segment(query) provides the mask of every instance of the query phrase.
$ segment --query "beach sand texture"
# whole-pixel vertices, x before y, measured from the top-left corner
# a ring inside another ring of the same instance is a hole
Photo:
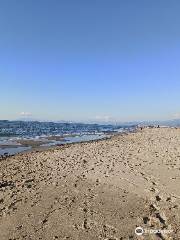
[[[46,151],[26,153],[0,160],[0,240],[20,239],[35,240],[65,239],[72,240],[114,240],[137,239],[180,239],[180,129],[166,128],[156,128],[150,129],[146,128],[133,133],[115,136],[109,139],[85,143],[72,144],[58,147]],[[172,230],[172,233],[146,234],[139,237],[133,232],[138,225],[146,229]]]

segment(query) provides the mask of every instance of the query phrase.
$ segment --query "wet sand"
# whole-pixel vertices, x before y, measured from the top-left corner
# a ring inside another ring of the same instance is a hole
[[[13,239],[41,239],[45,240],[56,239],[87,240],[114,240],[137,239],[180,239],[180,129],[163,128],[157,129],[141,129],[135,133],[120,135],[104,140],[66,145],[44,151],[25,153],[3,159],[0,162],[0,240]],[[153,234],[144,234],[139,237],[133,232],[137,226],[141,226],[145,230],[169,230],[169,234],[165,233]]]

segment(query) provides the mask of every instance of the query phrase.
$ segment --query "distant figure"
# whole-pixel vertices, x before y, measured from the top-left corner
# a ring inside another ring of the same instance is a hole
[[[159,124],[157,127],[158,128],[160,128]]]

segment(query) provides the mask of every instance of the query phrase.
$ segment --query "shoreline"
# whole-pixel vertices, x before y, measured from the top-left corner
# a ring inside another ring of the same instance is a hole
[[[145,128],[141,130],[137,129],[132,133],[122,133],[112,136],[108,139],[102,139],[79,143],[69,143],[56,147],[14,155],[0,161],[0,206],[1,210],[0,219],[0,239],[5,240],[13,237],[19,239],[69,239],[73,240],[116,239],[120,240],[133,239],[139,239],[134,232],[136,227],[140,226],[147,230],[162,229],[173,232],[147,235],[144,239],[180,239],[180,191],[178,187],[180,183],[180,129],[170,128]]]
[[[87,143],[103,141],[105,141],[117,136],[121,136],[133,133],[134,132],[136,132],[136,130],[135,130],[128,132],[129,131],[125,132],[116,133],[109,135],[107,135],[102,138],[91,140],[82,141],[76,142],[71,142],[65,141],[64,143],[50,146],[45,147],[40,145],[27,150],[10,155],[0,155],[0,162],[3,159],[7,159],[7,158],[19,155],[22,155],[27,153],[40,152],[56,149],[56,148],[59,149],[61,147],[65,147],[78,144]],[[24,147],[24,145],[18,145],[15,147]]]
[[[104,137],[98,139],[86,140],[74,142],[69,142],[66,140],[64,140],[64,143],[60,143],[56,145],[47,146],[47,147],[39,145],[31,146],[29,144],[30,149],[24,150],[23,151],[12,154],[6,154],[0,155],[0,161],[3,159],[7,159],[7,158],[21,154],[24,154],[34,152],[40,152],[49,150],[61,147],[61,146],[65,146],[69,145],[85,143],[95,142],[107,140],[112,138],[116,136],[121,136],[137,132],[138,131],[140,131],[141,127],[137,127],[132,130],[127,130],[120,132],[115,132],[110,134],[104,135]],[[11,148],[16,147],[14,148],[25,147],[29,147],[25,145],[15,145]],[[19,140],[16,142],[23,142],[24,140]],[[32,140],[25,140],[25,143],[27,141],[34,141]],[[4,147],[4,145],[2,145],[2,150]],[[55,136],[50,136],[53,137],[57,137]]]
[[[35,140],[18,140],[17,143],[19,144],[20,142],[22,143],[21,145],[0,145],[0,150],[6,149],[10,149],[27,148],[31,148],[29,149],[20,151],[20,152],[10,154],[6,153],[5,153],[1,155],[0,154],[0,158],[5,158],[17,155],[17,154],[21,154],[29,152],[37,151],[41,151],[65,145],[80,143],[92,142],[93,141],[103,140],[107,139],[111,137],[110,135],[105,135],[107,136],[100,136],[102,137],[98,139],[86,140],[80,140],[76,142],[77,141],[72,142],[68,142],[70,141],[64,139],[62,142],[62,143],[37,141],[37,144]],[[89,136],[96,136],[94,135],[86,135]],[[46,144],[50,146],[44,146],[44,144],[46,145]],[[51,136],[54,137],[56,136]]]
[[[108,140],[108,137],[106,139],[106,137],[102,139],[90,140],[79,142],[69,142],[69,143],[67,142],[63,144],[53,145],[55,146],[44,147],[40,146],[29,149],[30,150],[25,150],[21,152],[11,155],[5,156],[4,155],[0,155],[0,162],[1,160],[1,159],[5,159],[10,158],[14,156],[27,154],[28,153],[32,153],[43,152],[50,151],[56,149],[58,149],[62,147],[66,148],[67,147],[73,145],[85,143],[88,143],[101,141]],[[109,138],[114,137],[112,136],[110,137]],[[18,145],[17,147],[19,147]]]

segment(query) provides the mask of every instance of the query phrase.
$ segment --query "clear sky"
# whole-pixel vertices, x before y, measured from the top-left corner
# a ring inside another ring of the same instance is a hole
[[[32,118],[52,120],[103,120],[115,119],[119,121],[155,119],[164,119],[180,117],[180,0],[153,0],[149,1],[143,0],[33,0],[0,0],[0,119],[17,119],[23,116],[28,116]]]

